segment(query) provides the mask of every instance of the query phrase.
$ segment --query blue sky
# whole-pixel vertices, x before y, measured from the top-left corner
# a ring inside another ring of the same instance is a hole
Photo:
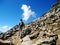
[[[19,23],[19,20],[22,18],[25,24],[26,24],[39,17],[50,9],[52,5],[56,2],[58,1],[56,0],[0,0],[0,31],[5,32],[11,28],[12,27]]]

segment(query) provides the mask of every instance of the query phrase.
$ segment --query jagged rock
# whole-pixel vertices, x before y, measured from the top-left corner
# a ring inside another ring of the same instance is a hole
[[[39,31],[34,32],[33,34],[29,35],[31,40],[32,39],[33,39],[38,37],[39,33]]]
[[[53,30],[53,26],[49,26],[48,29],[49,30]]]
[[[24,36],[23,41],[21,45],[32,45],[32,41],[30,40],[29,35],[25,36],[25,38]]]
[[[0,39],[3,39],[3,34],[0,34]]]
[[[56,28],[51,31],[56,31],[60,28]]]
[[[0,39],[4,38],[3,37],[3,34],[0,30]]]
[[[3,40],[0,39],[0,45],[13,45],[11,41]]]
[[[60,19],[59,19],[55,21],[57,22],[55,23],[60,23]]]
[[[31,33],[31,30],[28,28],[27,28],[23,30],[22,33],[22,38],[27,35]]]
[[[50,12],[48,12],[47,14],[46,12],[46,17],[49,18],[50,16]]]
[[[42,28],[42,30],[46,30],[47,29],[44,25]]]
[[[50,37],[45,37],[47,38],[41,38],[36,41],[35,45],[44,45],[42,44],[48,45],[46,44],[51,45],[53,45],[51,44],[56,45],[56,39],[55,41],[53,37],[48,38]]]
[[[45,35],[45,32],[42,30],[41,29],[39,34],[40,38],[41,36]]]
[[[60,30],[60,2],[59,2],[52,7],[52,9],[49,10],[49,11],[44,14],[45,14],[38,18],[39,18],[28,24],[29,25],[29,29],[25,29],[25,30],[23,30],[22,35],[23,38],[22,39],[23,39],[22,45],[40,45],[41,44],[41,45],[56,45],[56,42],[58,38],[60,39],[59,37],[60,37],[59,35],[60,35],[59,31],[57,35],[56,34],[54,34],[56,31]],[[0,38],[2,38],[8,40],[9,39],[9,40],[12,40],[12,42],[16,43],[17,42],[18,43],[18,41],[15,41],[14,39],[18,38],[18,36],[17,35],[19,34],[17,33],[19,29],[19,26],[17,25],[13,27],[12,29],[9,30],[10,30],[5,33],[3,35],[0,35]],[[14,39],[12,40],[12,37],[14,37]],[[37,40],[38,37],[40,38]],[[35,40],[36,42],[32,41]],[[27,25],[26,25],[26,28],[27,28]],[[17,35],[15,35],[17,33]],[[59,42],[60,43],[60,41]],[[35,42],[33,43],[33,42]],[[54,32],[54,33],[53,32]],[[18,39],[19,40],[19,39]],[[14,41],[15,41],[15,42]],[[18,45],[18,44],[17,45]],[[20,45],[20,44],[19,45]]]
[[[12,32],[9,31],[3,34],[3,39],[6,40],[7,38],[12,36]]]
[[[48,19],[46,21],[47,24],[52,24],[54,22],[52,20]]]
[[[60,8],[58,8],[57,7],[56,12],[59,12],[60,10]]]
[[[13,32],[11,33],[15,34],[16,30],[17,29],[13,28]]]
[[[41,22],[41,25],[44,26],[46,24],[43,22]]]

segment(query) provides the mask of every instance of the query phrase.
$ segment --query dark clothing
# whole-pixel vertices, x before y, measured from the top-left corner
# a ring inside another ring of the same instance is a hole
[[[22,29],[24,25],[25,24],[21,21],[19,24],[19,35],[21,38],[22,34]]]
[[[25,24],[21,21],[19,24],[19,25],[21,29],[24,25]]]

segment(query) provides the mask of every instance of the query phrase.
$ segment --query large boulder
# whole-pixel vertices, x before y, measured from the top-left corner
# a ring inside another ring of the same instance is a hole
[[[28,28],[24,29],[23,28],[22,34],[22,38],[31,33],[31,30]]]
[[[0,39],[0,45],[13,45],[13,43],[11,41],[3,40]]]
[[[28,34],[27,36],[26,36],[22,39],[23,41],[21,45],[32,45],[32,41],[30,39]]]

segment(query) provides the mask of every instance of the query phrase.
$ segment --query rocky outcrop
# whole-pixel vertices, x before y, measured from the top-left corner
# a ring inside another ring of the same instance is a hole
[[[5,40],[9,40],[10,41],[15,45],[29,45],[27,44],[31,45],[60,45],[59,41],[60,43],[60,1],[58,1],[58,2],[54,4],[50,10],[37,19],[26,25],[26,28],[25,26],[26,29],[23,29],[22,35],[22,39],[20,39],[19,34],[19,29],[18,25],[15,26],[11,29],[5,33],[0,35],[0,39]],[[19,41],[22,40],[22,42]],[[27,26],[28,24],[28,28]],[[56,43],[57,43],[58,44],[56,44]]]
[[[28,35],[26,36],[22,39],[23,41],[21,45],[29,45],[27,44],[32,45],[44,45],[42,44],[49,45],[56,45],[57,36],[55,35],[53,36],[54,35],[50,35],[52,36],[54,37],[37,37],[39,38],[35,39],[35,43],[34,40],[31,40],[29,35]]]
[[[0,34],[0,39],[6,40],[10,37],[13,36],[19,29],[17,24],[16,26],[15,26],[6,32],[2,34]]]
[[[0,36],[0,45],[15,45],[11,42],[13,41],[8,41],[7,39],[14,35],[19,29],[17,24],[16,26],[15,26],[6,32],[5,33],[1,33]]]
[[[13,45],[11,41],[3,40],[0,39],[0,45]]]
[[[56,42],[58,38],[59,40],[58,34],[57,34],[54,32],[60,30],[60,2],[56,3],[52,8],[53,9],[49,9],[51,10],[46,13],[41,17],[35,20],[29,24],[29,26],[31,29],[32,32],[34,32],[29,35],[29,39],[27,39],[26,42],[24,38],[26,38],[25,36],[23,39],[22,45],[29,45],[27,44],[34,45],[56,45]],[[31,41],[31,37],[33,37],[32,39]],[[33,28],[32,29],[32,27],[33,27]],[[37,31],[38,31],[38,32],[37,33]],[[38,35],[37,36],[37,34],[38,34]],[[34,40],[35,40],[35,41],[34,42]],[[31,42],[32,42],[32,43],[31,44]]]

